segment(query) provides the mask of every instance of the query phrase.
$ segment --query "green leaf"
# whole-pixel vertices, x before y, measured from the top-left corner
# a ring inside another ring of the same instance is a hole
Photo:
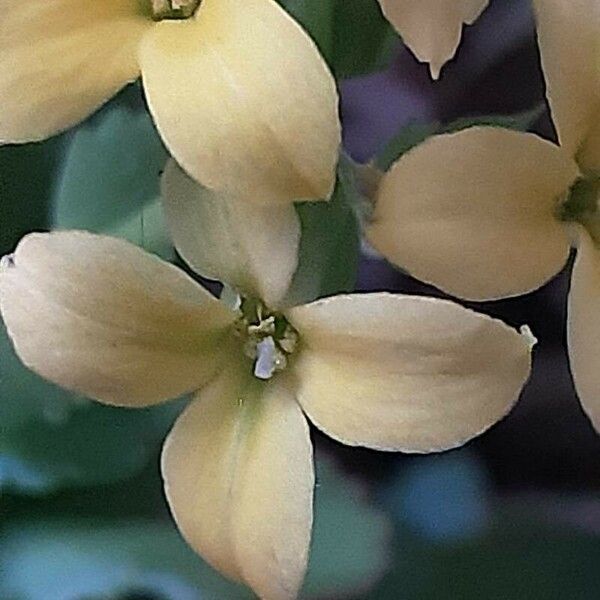
[[[4,485],[14,489],[32,490],[31,479],[34,475],[38,483],[36,491],[47,491],[66,486],[82,486],[105,483],[129,477],[141,471],[151,458],[155,458],[178,409],[176,404],[140,410],[133,410],[103,406],[90,401],[80,399],[79,403],[73,403],[60,419],[55,416],[51,419],[41,414],[37,420],[30,419],[19,427],[3,428],[0,437],[0,453],[11,461],[7,465],[13,469],[4,478]],[[29,397],[44,398],[42,394]]]
[[[425,123],[419,122],[412,122],[402,127],[398,134],[392,138],[375,158],[375,165],[383,171],[387,171],[401,156],[430,137],[437,134],[453,133],[476,126],[500,127],[520,131],[528,131],[544,113],[546,105],[541,105],[529,110],[509,115],[498,115],[467,117],[458,119],[444,126],[437,121]]]
[[[389,22],[384,18],[377,0],[336,0],[334,39],[333,71],[337,78],[347,78],[367,74],[371,72],[384,69],[392,60],[394,49],[399,45],[399,38]]]
[[[131,410],[106,407],[70,393],[46,381],[25,367],[15,354],[5,329],[0,321],[0,456],[0,487],[35,492],[47,491],[66,485],[74,486],[102,483],[128,477],[140,471],[157,452],[168,429],[180,408],[176,403],[145,410]]]
[[[308,32],[315,41],[337,79],[362,75],[385,68],[391,59],[395,48],[398,42],[398,38],[393,29],[382,14],[377,0],[278,0],[286,9]]]
[[[127,96],[114,102],[77,129],[66,152],[62,175],[55,190],[52,224],[53,228],[68,229],[83,229],[124,238],[167,259],[172,259],[174,255],[164,223],[160,201],[159,178],[168,156],[147,112],[133,108],[126,102]]]
[[[325,60],[331,65],[334,57],[334,42],[333,35],[335,24],[335,10],[336,0],[278,0],[285,8],[304,28],[311,36],[316,43]]]
[[[520,131],[528,131],[538,120],[545,113],[546,107],[543,103],[533,108],[522,112],[509,115],[496,115],[469,117],[460,118],[440,128],[439,133],[451,133],[460,131],[471,127],[478,126],[500,127]]]
[[[3,323],[0,321],[0,445],[8,430],[25,425],[32,421],[39,420],[52,423],[62,422],[74,407],[73,397],[61,389],[45,381],[24,366],[18,358],[15,353]]]
[[[92,596],[109,597],[135,590],[156,594],[165,599],[244,600],[254,597],[246,588],[227,581],[209,567],[185,544],[172,521],[149,517],[146,505],[155,503],[155,488],[161,484],[153,470],[144,475],[144,479],[111,487],[64,493],[51,501],[11,499],[0,546],[0,598],[19,596],[26,600],[67,600]],[[387,517],[368,502],[362,488],[327,462],[317,463],[317,485],[315,501],[315,522],[309,569],[302,597],[307,599],[352,596],[359,590],[366,590],[380,577],[387,566],[390,536],[390,525]]]
[[[375,163],[376,167],[385,172],[404,154],[433,135],[440,132],[440,124],[437,122],[423,123],[417,122],[413,122],[404,126],[397,135],[392,138],[375,158]]]
[[[355,596],[358,592],[370,589],[383,575],[388,567],[391,550],[391,524],[387,516],[368,501],[361,486],[356,481],[345,476],[329,462],[319,461],[317,465],[317,485],[315,493],[315,519],[309,567],[303,591],[306,597],[325,598]]]
[[[360,232],[356,213],[359,209],[360,195],[346,163],[342,160],[338,169],[338,178],[332,199],[328,202],[305,202],[295,204],[300,218],[302,231],[300,245],[298,267],[284,303],[288,305],[295,305],[309,302],[317,298],[353,291],[355,287],[360,251]]]

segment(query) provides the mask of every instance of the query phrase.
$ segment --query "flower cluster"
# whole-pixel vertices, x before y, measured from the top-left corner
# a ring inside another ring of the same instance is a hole
[[[534,134],[493,127],[471,127],[457,133],[434,136],[404,155],[381,180],[367,234],[372,244],[397,265],[401,265],[415,276],[457,296],[469,299],[487,300],[523,294],[540,287],[564,267],[571,247],[578,248],[572,275],[568,309],[568,342],[571,367],[581,403],[595,426],[600,429],[600,377],[594,358],[600,354],[600,211],[600,5],[594,0],[539,0],[535,2],[539,46],[546,83],[547,95],[559,141],[555,144]]]
[[[226,292],[217,300],[192,275],[122,240],[79,230],[27,234],[0,266],[0,311],[17,353],[26,366],[52,382],[106,404],[140,408],[192,393],[192,399],[165,440],[161,468],[169,506],[185,539],[215,568],[269,600],[296,598],[306,570],[312,523],[314,474],[309,422],[339,442],[381,450],[423,453],[454,448],[486,430],[509,412],[529,376],[534,336],[448,300],[387,293],[350,293],[297,302],[288,293],[298,267],[302,229],[295,202],[329,200],[334,190],[341,138],[335,80],[312,39],[275,0],[105,0],[98,2],[32,0],[4,5],[0,22],[0,143],[21,143],[42,139],[78,124],[127,84],[140,76],[148,108],[171,157],[162,175],[162,202],[174,246],[193,273],[224,283]],[[593,0],[541,0],[537,3],[540,46],[559,140],[558,146],[529,133],[478,127],[434,137],[403,156],[376,184],[365,227],[368,240],[389,260],[452,293],[466,298],[485,299],[524,293],[540,285],[564,266],[572,242],[578,247],[570,301],[570,347],[577,386],[591,418],[600,425],[593,356],[600,351],[600,274],[598,199],[600,187],[600,9]],[[383,11],[418,58],[429,63],[433,78],[457,50],[463,25],[472,23],[488,5],[487,0],[379,0]]]

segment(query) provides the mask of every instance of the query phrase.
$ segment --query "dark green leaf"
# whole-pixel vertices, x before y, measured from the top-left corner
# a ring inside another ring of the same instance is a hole
[[[11,251],[23,235],[32,230],[47,228],[47,212],[57,169],[61,162],[66,139],[62,136],[42,143],[0,147],[0,255]]]
[[[184,599],[241,600],[254,597],[247,589],[230,583],[212,570],[184,543],[172,522],[147,517],[116,516],[115,505],[137,506],[141,502],[153,503],[153,489],[137,493],[137,488],[146,486],[138,480],[134,490],[128,481],[108,493],[106,488],[96,488],[93,496],[79,492],[62,493],[55,502],[37,500],[15,503],[3,530],[0,548],[0,598],[21,595],[27,600],[67,600],[95,595],[104,598],[134,590],[163,595],[166,599],[178,600]],[[366,589],[382,575],[388,564],[390,524],[385,515],[370,504],[358,484],[348,479],[327,462],[318,462],[314,535],[310,565],[302,597],[315,599],[352,594]],[[160,481],[152,474],[152,487],[160,486]],[[145,506],[138,506],[140,514],[146,514]]]
[[[296,208],[300,218],[302,231],[299,254],[299,265],[285,300],[285,304],[294,305],[309,302],[317,298],[354,290],[356,279],[360,249],[360,235],[356,212],[359,193],[345,166],[340,163],[336,188],[332,198],[329,202],[311,202],[297,203]]]
[[[0,487],[40,492],[66,485],[83,485],[114,480],[129,476],[139,471],[156,452],[177,410],[173,405],[138,411],[105,407],[71,394],[44,380],[26,368],[15,355],[4,328],[0,323],[0,451],[2,458],[0,465]]]
[[[141,410],[132,410],[102,406],[96,403],[82,399],[76,403],[72,403],[62,416],[49,418],[42,413],[36,421],[32,419],[18,427],[3,428],[0,438],[0,452],[13,462],[12,477],[5,477],[5,484],[18,489],[22,481],[16,477],[20,472],[23,476],[23,488],[32,489],[28,483],[34,473],[40,483],[38,491],[54,489],[63,486],[81,486],[108,482],[132,476],[143,468],[150,458],[156,456],[169,427],[175,416],[176,408],[171,405]],[[27,397],[39,399],[45,397],[37,392]],[[22,471],[14,470],[15,461],[19,461]]]
[[[278,0],[294,18],[304,27],[314,40],[326,61],[331,65],[334,54],[334,44],[333,33],[335,26],[335,10],[336,0]]]
[[[509,115],[496,115],[469,117],[464,117],[456,120],[440,128],[439,133],[452,133],[476,126],[481,126],[498,127],[520,131],[527,131],[533,126],[544,113],[546,109],[545,104],[543,104],[526,111]]]
[[[423,123],[413,122],[406,125],[389,141],[381,152],[375,158],[375,165],[383,171],[387,171],[392,165],[397,160],[404,154],[430,137],[437,134],[453,133],[477,126],[499,127],[521,131],[527,131],[531,129],[545,111],[545,104],[529,110],[511,115],[498,115],[467,117],[458,119],[446,125],[436,122]]]
[[[336,0],[334,39],[333,71],[337,78],[345,78],[367,74],[371,72],[384,69],[392,59],[393,53],[399,42],[399,38],[390,24],[383,16],[377,0]]]
[[[433,135],[439,132],[440,124],[436,122],[426,123],[413,122],[403,127],[398,134],[387,143],[383,150],[379,153],[375,159],[375,165],[382,171],[387,171],[398,158]]]
[[[39,420],[52,423],[61,422],[68,417],[70,411],[74,408],[73,397],[59,388],[45,381],[26,368],[15,354],[3,323],[0,320],[0,443],[8,430],[25,425],[32,421]]]
[[[384,68],[391,59],[398,38],[393,29],[385,19],[382,14],[377,0],[278,0],[312,36],[336,78],[346,78],[365,74]]]

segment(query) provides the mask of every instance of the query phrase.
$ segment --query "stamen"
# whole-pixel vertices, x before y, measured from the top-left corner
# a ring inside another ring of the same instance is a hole
[[[190,18],[194,15],[202,0],[151,0],[152,4],[152,13],[154,21],[169,20],[181,20]]]
[[[235,330],[242,343],[243,354],[255,361],[253,374],[258,378],[265,380],[271,378],[276,372],[284,370],[288,363],[288,356],[293,353],[298,343],[299,337],[297,332],[288,322],[282,314],[270,311],[262,302],[251,298],[243,298],[240,307],[240,316],[235,325]]]

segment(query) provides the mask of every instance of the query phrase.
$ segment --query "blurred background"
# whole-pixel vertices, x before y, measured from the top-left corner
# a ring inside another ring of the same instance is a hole
[[[492,600],[594,600],[600,597],[600,440],[583,413],[574,392],[565,351],[565,301],[569,279],[567,271],[536,292],[521,298],[472,306],[516,326],[528,324],[538,338],[532,376],[515,410],[487,433],[460,449],[430,457],[388,454],[341,446],[312,430],[317,452],[316,520],[310,567],[302,598],[365,600],[479,599]],[[157,468],[161,442],[185,400],[150,410],[136,411],[103,407],[61,391],[21,367],[0,329],[0,600],[234,600],[253,597],[249,592],[220,578],[184,545],[169,517]],[[358,76],[346,65],[339,68],[345,150],[357,161],[367,161],[393,147],[406,149],[439,127],[462,120],[466,123],[508,117],[552,140],[555,135],[547,110],[529,0],[494,0],[478,21],[466,29],[459,52],[436,83],[378,16],[375,0],[345,0],[348,11],[367,15],[371,21],[343,22],[348,39],[361,46],[367,25],[383,36],[386,60]],[[162,229],[157,177],[167,156],[143,108],[139,87],[132,86],[78,129],[40,144],[0,148],[0,255],[10,251],[25,232],[56,227],[80,227],[126,237],[172,261],[177,259]],[[406,276],[363,247],[356,288],[443,296],[440,292]],[[283,2],[302,21],[301,2]]]

